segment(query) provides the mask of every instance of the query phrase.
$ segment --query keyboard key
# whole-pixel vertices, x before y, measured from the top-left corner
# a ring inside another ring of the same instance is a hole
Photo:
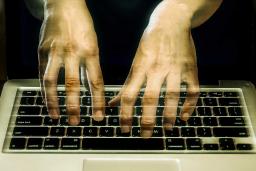
[[[227,112],[225,107],[214,107],[213,110],[213,114],[216,116],[227,116]]]
[[[20,106],[18,110],[18,115],[40,115],[41,109],[39,106]]]
[[[240,107],[229,107],[228,110],[230,116],[242,116],[243,115],[242,110]]]
[[[227,97],[238,97],[239,96],[237,92],[224,92],[224,96]]]
[[[200,97],[207,97],[208,93],[206,92],[200,92]]]
[[[66,92],[64,91],[57,91],[57,95],[60,96],[66,96]]]
[[[162,127],[154,127],[152,137],[162,137],[163,135],[163,131]]]
[[[45,105],[43,98],[44,97],[37,97],[36,100],[36,105]]]
[[[198,127],[197,129],[197,133],[198,137],[211,137],[212,136],[211,129],[208,127]]]
[[[143,115],[142,114],[142,107],[138,106],[135,108],[135,112],[137,112],[135,114],[139,116]]]
[[[45,138],[44,144],[43,148],[47,150],[54,150],[59,149],[59,138]]]
[[[217,120],[217,118],[215,117],[204,117],[203,120],[204,126],[217,126],[218,125]]]
[[[64,126],[68,126],[69,125],[68,121],[68,117],[66,116],[61,116],[60,121],[60,125]]]
[[[252,144],[237,144],[236,148],[237,146],[237,150],[252,150],[253,149]]]
[[[204,144],[203,146],[204,150],[218,150],[219,149],[219,145],[217,144]]]
[[[219,117],[219,124],[222,126],[245,126],[245,122],[243,118],[244,117]]]
[[[188,126],[202,126],[202,122],[200,117],[190,117],[188,121],[187,120]]]
[[[217,99],[215,98],[205,98],[203,99],[205,106],[217,106]]]
[[[240,106],[240,103],[238,98],[219,98],[219,102],[220,106]]]
[[[44,106],[42,109],[41,115],[49,115],[48,112],[47,108]]]
[[[221,151],[222,150],[235,150],[234,140],[231,138],[220,138],[219,141]]]
[[[58,101],[60,106],[65,106],[65,97],[58,97]]]
[[[132,127],[132,136],[135,137],[140,137],[141,131],[140,127]]]
[[[8,148],[15,150],[20,150],[25,149],[26,139],[24,138],[12,138],[10,143],[10,147]]]
[[[219,128],[221,127],[215,127],[217,128],[213,128],[213,132],[214,136],[219,137],[248,137],[249,135],[249,134],[246,128],[231,127],[223,128],[225,127]]]
[[[47,136],[48,134],[48,127],[15,127],[13,131],[13,136]]]
[[[158,106],[156,112],[157,117],[158,116],[162,116],[163,114],[164,107],[160,106]]]
[[[36,96],[37,95],[37,91],[29,90],[31,91],[23,91],[22,96]]]
[[[81,136],[81,127],[68,127],[67,130],[67,136]]]
[[[210,92],[208,93],[209,97],[222,97],[223,96],[223,92]]]
[[[115,96],[115,92],[113,91],[105,91],[105,96]]]
[[[64,150],[76,150],[80,149],[80,138],[62,138],[61,143],[61,149]]]
[[[98,131],[97,127],[85,127],[83,131],[83,135],[85,136],[96,137],[98,135]]]
[[[80,121],[80,125],[83,126],[89,126],[91,122],[91,117],[87,116],[81,116]]]
[[[198,116],[212,116],[211,108],[209,107],[199,107],[197,108]]]
[[[108,118],[108,125],[111,126],[119,126],[119,117],[115,117],[111,116]]]
[[[82,106],[81,108],[80,106],[80,114],[83,115],[88,115],[87,107],[86,106]]]
[[[202,150],[202,144],[200,139],[198,138],[188,138],[187,140],[186,138],[187,149],[190,150]]]
[[[164,148],[163,139],[161,138],[152,138],[148,139],[138,138],[100,138],[102,139],[96,138],[84,138],[82,144],[83,144],[82,147],[84,150],[163,150]]]
[[[119,137],[130,137],[131,133],[131,132],[126,133],[122,133],[121,130],[120,126],[119,128],[118,126],[116,129],[116,136]]]
[[[62,107],[58,108],[60,109],[60,115],[67,115],[67,111],[66,107]]]
[[[22,105],[34,105],[35,99],[34,97],[22,97],[20,103]]]
[[[16,121],[16,125],[22,126],[23,124],[23,126],[27,125],[34,126],[38,125],[42,125],[42,117],[40,116],[35,117],[37,116],[17,116]]]
[[[44,123],[42,124],[49,126],[54,126],[58,125],[59,121],[59,119],[53,119],[48,116],[47,115],[44,119]]]
[[[184,137],[195,137],[195,128],[193,127],[182,127],[181,130],[181,136]]]
[[[113,137],[114,135],[114,128],[112,127],[100,127],[99,135],[102,137]]]
[[[118,115],[118,107],[106,107],[105,110],[106,115]]]
[[[43,138],[29,138],[27,144],[27,149],[31,150],[40,149],[42,148],[43,140]]]
[[[180,136],[179,129],[180,128],[174,127],[170,130],[165,130],[165,136],[168,137],[179,137]]]
[[[64,136],[65,134],[65,127],[51,127],[50,134],[52,136]]]
[[[106,126],[106,117],[103,117],[105,118],[101,121],[97,121],[93,119],[92,120],[92,125],[95,126]]]
[[[84,96],[86,97],[82,97],[82,105],[91,106],[92,102],[91,101],[91,97],[89,96]]]
[[[166,149],[169,150],[185,150],[185,142],[183,138],[167,138],[166,141]]]
[[[196,106],[203,106],[202,99],[200,97],[197,102]]]
[[[187,122],[186,122],[182,120],[178,117],[177,117],[175,122],[175,126],[186,126]]]

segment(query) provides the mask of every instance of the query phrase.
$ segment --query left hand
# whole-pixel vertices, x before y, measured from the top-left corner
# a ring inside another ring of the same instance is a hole
[[[128,77],[123,87],[117,96],[109,102],[110,105],[114,105],[121,101],[120,118],[121,129],[123,133],[130,132],[132,123],[132,117],[134,109],[134,105],[139,92],[144,83],[146,86],[142,102],[143,108],[141,122],[141,136],[145,138],[151,137],[155,125],[156,107],[158,103],[161,88],[166,82],[165,107],[163,113],[164,117],[164,121],[163,121],[165,129],[171,129],[175,124],[177,109],[180,93],[180,83],[186,83],[187,87],[187,96],[181,111],[180,116],[182,120],[187,121],[192,113],[197,103],[199,92],[198,73],[197,68],[195,48],[191,34],[191,16],[183,5],[168,4],[170,1],[163,1],[155,10],[151,16],[149,24],[145,30],[141,40]]]

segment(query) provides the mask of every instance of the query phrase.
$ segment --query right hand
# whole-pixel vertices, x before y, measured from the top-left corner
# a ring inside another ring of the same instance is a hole
[[[79,70],[80,66],[84,67],[84,73],[85,77],[88,76],[89,84],[93,98],[92,100],[93,110],[92,114],[94,119],[99,121],[103,119],[105,114],[104,111],[105,102],[104,97],[104,86],[99,60],[99,53],[96,34],[93,26],[93,22],[84,0],[72,0],[52,1],[52,3],[48,0],[49,4],[46,4],[45,9],[44,20],[41,28],[39,48],[38,47],[39,61],[39,74],[43,96],[47,106],[47,108],[51,118],[55,119],[59,118],[60,113],[59,109],[57,93],[57,82],[59,71],[62,66],[65,68],[65,88],[67,96],[66,101],[67,112],[69,116],[69,124],[74,125],[78,125],[80,121],[80,77]]]

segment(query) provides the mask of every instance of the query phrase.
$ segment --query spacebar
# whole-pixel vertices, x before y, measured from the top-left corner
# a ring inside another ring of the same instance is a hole
[[[148,139],[138,138],[83,138],[82,144],[82,148],[85,150],[163,150],[164,148],[164,140],[160,138],[152,138]]]

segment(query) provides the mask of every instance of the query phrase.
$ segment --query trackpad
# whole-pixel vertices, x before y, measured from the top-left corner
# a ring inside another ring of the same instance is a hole
[[[83,171],[180,171],[180,164],[179,160],[173,159],[135,159],[129,158],[125,159],[125,158],[121,159],[105,158],[99,159],[101,158],[88,158],[83,161]]]

